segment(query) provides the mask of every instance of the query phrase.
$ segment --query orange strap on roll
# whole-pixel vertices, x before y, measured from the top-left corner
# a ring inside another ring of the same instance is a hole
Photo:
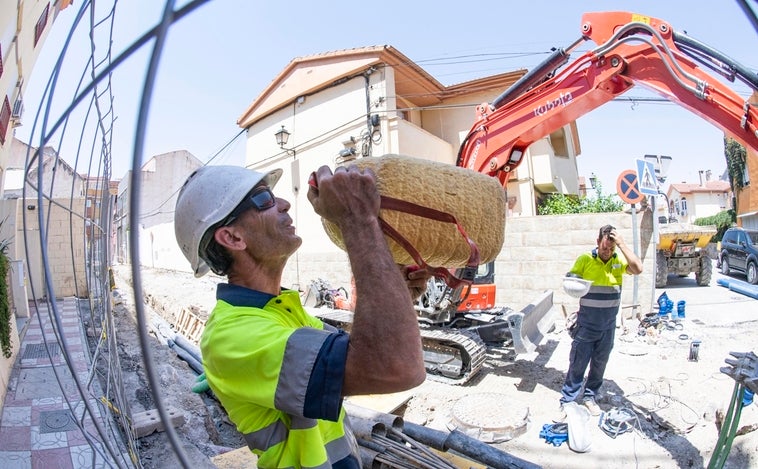
[[[465,285],[470,285],[479,263],[480,257],[477,245],[466,233],[464,229],[452,214],[447,213],[391,197],[381,196],[381,208],[403,212],[433,220],[455,224],[458,230],[470,247],[470,256],[464,272],[464,278],[459,278],[454,275],[446,268],[429,266],[421,256],[416,248],[404,237],[384,220],[380,216],[379,221],[383,232],[405,249],[418,265],[434,276],[444,279],[445,283],[452,288],[459,288]]]

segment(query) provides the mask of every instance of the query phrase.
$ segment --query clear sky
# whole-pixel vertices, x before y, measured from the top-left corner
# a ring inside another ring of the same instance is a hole
[[[673,27],[721,51],[754,70],[758,69],[758,35],[736,1],[631,0],[523,1],[502,0],[475,2],[386,0],[375,4],[337,0],[322,2],[295,0],[284,2],[262,2],[242,0],[212,0],[173,26],[163,55],[151,109],[144,157],[184,148],[205,162],[241,131],[235,121],[266,86],[295,57],[342,49],[387,44],[396,48],[446,85],[522,68],[530,68],[541,61],[552,47],[567,47],[580,37],[580,22],[583,12],[619,10],[631,11],[668,20]],[[719,177],[725,169],[721,131],[688,111],[671,103],[612,102],[578,119],[582,151],[579,161],[579,175],[597,174],[606,192],[615,192],[616,178],[625,169],[635,169],[635,160],[645,154],[660,154],[673,156],[668,182],[697,182],[699,170],[710,170]],[[117,117],[112,162],[112,178],[121,178],[131,167],[134,123],[149,50],[144,50],[118,68],[113,77],[114,105]],[[52,48],[62,43],[79,6],[77,2],[62,13],[45,45],[25,94],[26,112],[25,125],[17,129],[17,137],[27,141],[32,119],[53,63]],[[154,0],[121,0],[117,7],[114,40],[115,56],[158,21],[164,3]],[[213,161],[240,164],[244,162],[244,140],[240,137]],[[59,89],[76,85],[82,69],[71,56],[61,75]],[[629,97],[652,97],[638,87],[625,94]],[[750,89],[741,83],[733,87],[747,98]],[[588,42],[573,54],[574,58],[594,44]],[[82,42],[72,45],[72,54],[82,50]]]

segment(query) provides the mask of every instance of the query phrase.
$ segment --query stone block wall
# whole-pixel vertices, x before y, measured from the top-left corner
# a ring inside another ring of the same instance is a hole
[[[544,290],[554,291],[554,302],[559,308],[563,306],[572,311],[578,309],[578,300],[562,291],[562,279],[572,266],[574,261],[581,253],[590,251],[595,247],[599,228],[607,223],[617,227],[627,244],[633,246],[634,234],[632,215],[627,213],[611,213],[607,214],[581,214],[512,218],[507,219],[504,248],[496,260],[495,269],[498,303],[518,310],[528,304]],[[654,290],[653,262],[656,246],[651,242],[652,220],[648,211],[636,214],[637,253],[643,261],[643,273],[638,276],[625,276],[622,299],[622,310],[626,317],[631,317],[635,310],[629,306],[638,304],[641,314],[651,312]]]
[[[51,204],[45,203],[44,212],[46,243],[45,248],[55,296],[57,298],[76,296],[81,298],[89,296],[87,285],[85,246],[88,241],[85,238],[85,222],[80,214],[84,213],[85,200],[80,198],[73,201],[65,199],[57,199]],[[17,210],[16,233],[17,253],[21,259],[26,257],[24,251],[17,251],[24,248],[24,237],[29,247],[28,265],[30,281],[34,283],[34,292],[37,298],[44,296],[46,286],[44,278],[45,274],[40,238],[39,219],[37,212],[36,200],[28,200]],[[22,210],[26,210],[25,223],[22,217]],[[29,299],[35,298],[32,292],[28,292]]]

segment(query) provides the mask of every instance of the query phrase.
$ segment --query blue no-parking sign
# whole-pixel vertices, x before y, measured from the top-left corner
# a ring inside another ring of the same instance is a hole
[[[638,184],[638,178],[636,172],[633,170],[624,170],[619,176],[617,180],[617,193],[622,200],[627,203],[632,204],[640,203],[643,198],[643,194],[639,191]]]

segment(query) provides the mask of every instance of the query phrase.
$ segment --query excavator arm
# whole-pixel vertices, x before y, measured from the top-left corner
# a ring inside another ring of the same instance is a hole
[[[458,156],[457,165],[497,177],[505,186],[511,173],[522,162],[525,151],[532,143],[628,91],[636,85],[640,85],[687,109],[713,124],[748,148],[758,151],[758,112],[755,106],[704,69],[708,68],[730,81],[739,80],[758,91],[758,75],[715,50],[673,29],[667,21],[627,12],[600,12],[583,14],[581,25],[581,38],[565,50],[557,50],[539,66],[529,72],[491,103],[485,103],[477,107],[477,119],[461,145]],[[571,51],[588,39],[599,45],[567,65]]]

